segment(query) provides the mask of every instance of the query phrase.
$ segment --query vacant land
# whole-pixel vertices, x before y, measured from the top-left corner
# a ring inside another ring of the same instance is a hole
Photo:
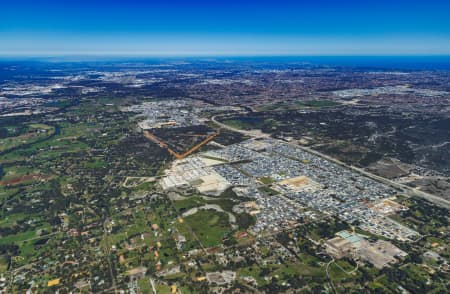
[[[231,228],[228,221],[228,217],[225,213],[219,212],[215,210],[205,210],[201,209],[196,213],[185,218],[185,222],[192,230],[198,238],[201,243],[206,247],[210,247],[220,245],[223,239],[227,234],[231,232]]]

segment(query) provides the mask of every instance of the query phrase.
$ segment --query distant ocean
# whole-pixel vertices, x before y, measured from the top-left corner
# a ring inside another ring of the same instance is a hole
[[[248,56],[200,56],[196,57],[192,56],[161,57],[151,56],[130,57],[124,56],[99,56],[75,56],[41,57],[12,57],[0,56],[0,64],[19,62],[50,62],[54,63],[79,62],[91,62],[95,63],[122,62],[160,63],[178,61],[186,61],[194,63],[199,60],[200,63],[211,62],[238,62],[276,64],[302,63],[318,66],[335,66],[349,67],[378,70],[450,70],[450,55],[440,56],[254,56],[256,57]]]
[[[314,65],[324,65],[350,67],[359,67],[379,69],[386,69],[399,70],[403,69],[408,70],[450,70],[450,55],[446,56],[306,56],[272,57],[244,57],[236,58],[236,60],[241,60],[265,62],[303,62],[310,63]]]

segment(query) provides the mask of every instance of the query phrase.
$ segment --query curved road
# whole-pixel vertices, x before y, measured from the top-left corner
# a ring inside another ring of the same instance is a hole
[[[253,130],[249,131],[240,129],[234,128],[228,125],[222,123],[216,120],[217,115],[216,115],[212,117],[211,116],[211,121],[220,126],[221,128],[236,132],[255,138],[266,138],[270,137],[270,134],[263,133],[262,131],[258,130]]]

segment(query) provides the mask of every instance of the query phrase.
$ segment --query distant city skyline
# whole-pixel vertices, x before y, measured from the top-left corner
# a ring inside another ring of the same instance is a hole
[[[0,55],[6,56],[75,55],[84,54],[102,55],[185,56],[208,55],[419,55],[450,55],[450,3],[446,1],[369,1],[295,1],[247,1],[243,3],[234,0],[217,3],[210,1],[137,1],[49,1],[19,1],[2,3],[2,19],[0,23]]]

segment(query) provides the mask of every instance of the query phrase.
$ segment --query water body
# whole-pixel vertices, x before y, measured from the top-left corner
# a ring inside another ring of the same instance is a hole
[[[392,70],[450,70],[450,55],[440,55],[438,56],[294,56],[278,57],[274,56],[264,57],[253,57],[227,58],[231,61],[265,63],[269,64],[272,63],[303,63],[315,66],[349,67]]]

